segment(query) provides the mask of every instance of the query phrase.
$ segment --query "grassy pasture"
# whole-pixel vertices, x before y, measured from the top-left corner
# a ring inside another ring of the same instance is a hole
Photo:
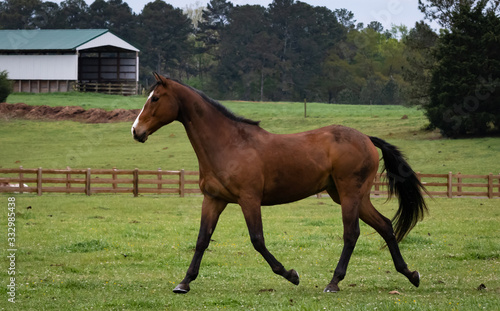
[[[56,122],[13,120],[5,120],[0,117],[0,167],[36,167],[55,168],[74,167],[110,168],[114,166],[125,169],[137,167],[141,169],[178,169],[197,170],[197,160],[181,124],[175,122],[161,129],[151,137],[146,144],[135,143],[130,135],[130,123],[86,124],[71,122]],[[422,131],[428,122],[420,110],[398,106],[355,106],[309,103],[307,107],[308,118],[303,118],[303,103],[270,103],[224,102],[234,112],[252,119],[261,120],[261,126],[268,131],[276,133],[290,133],[304,131],[332,124],[341,124],[355,128],[369,135],[380,137],[397,146],[406,154],[415,170],[427,173],[447,173],[451,171],[467,174],[499,173],[498,154],[500,150],[500,137],[456,140],[441,139],[439,133]],[[89,103],[88,108],[141,108],[145,100],[143,96],[125,97],[107,95],[69,93],[71,94],[15,94],[8,97],[8,102],[24,102],[31,105],[49,102],[52,95],[54,107],[69,103]],[[405,114],[408,118],[402,119]]]
[[[431,213],[401,244],[403,254],[411,269],[418,269],[422,276],[421,286],[417,289],[395,271],[387,249],[380,250],[381,238],[362,223],[362,233],[339,293],[331,295],[321,293],[331,278],[342,248],[342,226],[339,208],[328,199],[311,198],[287,205],[262,208],[267,246],[287,268],[295,268],[301,275],[301,284],[296,287],[272,272],[250,243],[242,214],[237,206],[231,204],[224,213],[203,261],[199,278],[192,283],[192,291],[187,295],[175,295],[170,292],[183,277],[191,259],[199,225],[200,197],[177,198],[151,195],[136,198],[126,195],[45,195],[41,196],[10,194],[17,198],[17,306],[21,310],[65,310],[70,309],[119,310],[198,310],[202,309],[289,310],[500,310],[500,233],[498,226],[500,207],[498,200],[457,199],[439,199],[429,201]],[[0,117],[0,167],[97,168],[184,169],[197,170],[197,161],[181,124],[174,123],[160,130],[144,144],[133,142],[129,123],[91,124],[64,122],[9,120]],[[439,133],[422,131],[427,122],[422,112],[411,108],[388,106],[355,106],[308,104],[308,118],[303,118],[303,103],[267,103],[223,102],[235,112],[261,122],[262,128],[277,133],[299,132],[334,123],[354,127],[367,134],[380,137],[402,148],[415,170],[427,173],[461,172],[465,174],[499,173],[498,154],[500,150],[500,138],[450,140],[440,138]],[[94,94],[13,94],[7,101],[58,106],[70,103],[88,108],[141,108],[146,98],[113,96]],[[388,218],[394,214],[396,203],[378,199],[374,203]],[[1,194],[1,225],[6,230],[7,194]],[[2,268],[0,275],[3,285],[8,279],[7,270]],[[2,295],[0,309],[7,309],[7,295]],[[8,266],[5,250],[2,254],[2,267]],[[487,286],[485,290],[476,290],[481,283]],[[402,295],[388,295],[395,289]]]
[[[422,276],[421,286],[417,289],[395,271],[387,249],[380,249],[382,239],[366,225],[361,224],[361,235],[351,261],[346,279],[341,284],[341,291],[336,294],[323,294],[322,290],[330,280],[342,247],[342,226],[339,208],[328,199],[311,198],[287,205],[262,208],[267,246],[287,268],[295,268],[301,275],[301,285],[295,286],[275,275],[251,245],[240,209],[231,204],[222,215],[211,244],[204,258],[199,278],[192,283],[191,292],[186,295],[175,295],[171,291],[183,277],[193,254],[198,227],[201,197],[171,198],[153,196],[139,197],[99,195],[88,197],[76,195],[17,195],[17,307],[23,310],[199,310],[203,309],[282,310],[500,310],[500,236],[498,232],[499,209],[497,200],[457,199],[439,199],[430,202],[431,214],[415,228],[400,247],[411,269],[418,269]],[[385,215],[392,215],[396,207],[395,202],[384,204],[384,200],[378,198],[375,203]],[[1,269],[0,279],[7,280],[6,269]],[[0,201],[6,207],[7,195],[0,195]],[[2,256],[3,268],[7,262],[6,256]],[[395,289],[402,295],[389,295]],[[486,289],[476,290],[481,283]],[[2,212],[2,225],[6,220]]]

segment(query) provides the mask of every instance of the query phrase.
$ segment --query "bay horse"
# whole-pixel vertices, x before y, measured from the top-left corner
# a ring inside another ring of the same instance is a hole
[[[391,254],[396,270],[406,276],[414,286],[419,287],[420,277],[418,272],[409,270],[400,252],[398,244],[425,214],[427,207],[422,195],[424,188],[414,172],[396,147],[379,138],[368,136],[352,128],[334,125],[296,134],[273,134],[261,128],[258,122],[235,115],[221,104],[195,89],[179,82],[154,73],[156,81],[145,104],[132,126],[131,131],[135,140],[144,143],[148,137],[163,126],[176,120],[182,123],[199,161],[199,186],[203,194],[200,229],[192,261],[184,278],[174,289],[174,293],[187,293],[190,289],[190,283],[197,278],[203,255],[208,246],[220,215],[229,202],[240,204],[247,226],[252,244],[268,263],[274,273],[282,276],[295,285],[299,285],[299,275],[294,269],[288,270],[270,253],[265,244],[261,215],[261,206],[287,203],[299,200],[326,190],[333,200],[341,206],[344,246],[332,279],[323,291],[328,292],[339,292],[338,283],[344,279],[349,261],[360,233],[359,219],[371,226],[382,236]],[[375,209],[370,200],[370,192],[379,164],[379,155],[376,147],[381,149],[389,182],[389,196],[396,195],[399,200],[399,207],[392,221],[382,215]]]

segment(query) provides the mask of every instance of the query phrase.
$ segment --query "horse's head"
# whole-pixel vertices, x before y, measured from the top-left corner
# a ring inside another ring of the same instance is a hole
[[[153,88],[144,106],[133,124],[131,129],[134,139],[143,143],[147,140],[148,136],[152,134],[164,125],[168,124],[177,119],[179,110],[178,101],[172,91],[172,82],[156,73],[153,73],[157,82]]]

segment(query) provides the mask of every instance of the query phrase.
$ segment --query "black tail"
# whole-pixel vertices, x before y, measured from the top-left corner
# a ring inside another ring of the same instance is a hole
[[[384,161],[383,171],[387,171],[387,176],[389,184],[389,199],[395,194],[398,198],[399,202],[399,207],[395,215],[392,220],[394,227],[396,239],[399,242],[410,232],[417,222],[423,219],[424,215],[428,210],[421,191],[427,192],[415,173],[407,162],[398,148],[377,137],[369,137],[373,144],[381,150]]]

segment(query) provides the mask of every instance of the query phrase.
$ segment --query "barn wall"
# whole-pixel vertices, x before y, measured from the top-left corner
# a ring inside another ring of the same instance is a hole
[[[57,92],[66,92],[73,91],[75,87],[75,82],[67,80],[15,80],[13,88],[14,92],[42,93]]]
[[[7,70],[9,79],[14,80],[78,80],[78,57],[76,54],[56,55],[34,55],[0,55],[0,71]]]
[[[139,52],[139,50],[130,44],[111,33],[108,32],[88,42],[81,45],[76,49],[79,51],[89,49],[100,48],[106,46],[110,46],[115,48],[128,50],[130,51]]]

